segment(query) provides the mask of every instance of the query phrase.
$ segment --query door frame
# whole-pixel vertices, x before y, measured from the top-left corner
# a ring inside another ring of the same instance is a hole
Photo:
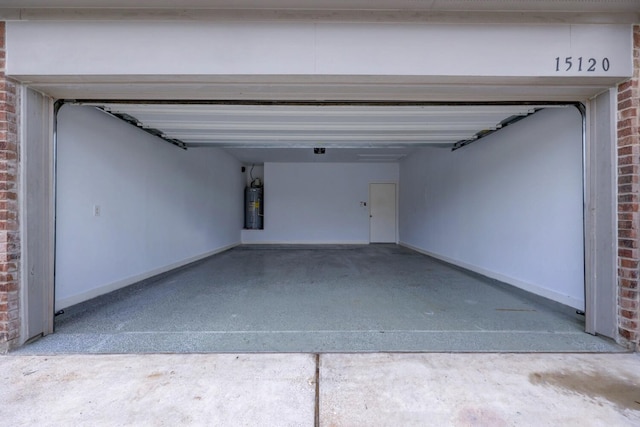
[[[54,332],[55,283],[55,172],[56,106],[51,98],[23,85],[20,89],[21,104],[20,109],[21,124],[20,129],[20,187],[19,206],[21,255],[20,266],[20,333],[19,344]],[[40,298],[30,299],[30,295],[35,286],[41,294]],[[40,202],[40,209],[32,211],[28,206]],[[35,318],[40,320],[37,325],[33,324]],[[37,268],[28,268],[35,262]],[[44,168],[32,164],[43,164]],[[35,122],[31,113],[37,116]],[[41,300],[43,305],[38,305]]]
[[[598,145],[607,141],[598,141],[593,134],[593,124],[596,119],[592,112],[594,108],[593,100],[586,100],[585,104],[578,102],[528,102],[532,105],[573,105],[581,111],[583,120],[583,171],[584,207],[583,211],[585,263],[585,283],[586,331],[593,334],[601,333],[595,325],[595,320],[601,310],[612,311],[613,319],[617,319],[617,306],[604,305],[595,300],[596,287],[609,286],[617,296],[617,281],[611,274],[596,270],[592,263],[599,255],[595,247],[601,245],[617,247],[617,240],[610,230],[615,230],[616,218],[613,218],[614,223],[598,223],[593,216],[594,200],[599,200],[597,189],[593,182],[598,163],[595,155]],[[50,151],[51,167],[50,182],[44,187],[45,201],[50,200],[51,206],[55,207],[55,191],[56,139],[57,111],[66,101],[50,99],[44,95],[49,103],[49,115],[50,137],[47,146]],[[45,333],[53,332],[55,303],[54,297],[55,281],[55,246],[47,245],[47,271],[48,276],[46,293],[51,305],[47,309],[49,322]],[[25,336],[28,309],[33,309],[26,298],[29,282],[24,266],[24,260],[30,256],[25,244],[22,249],[21,285],[20,290],[21,300],[20,319],[22,323],[20,345],[30,338]],[[509,101],[510,102],[384,102],[384,104],[401,106],[406,105],[444,106],[449,105],[499,105],[522,104],[527,102]],[[229,103],[232,101],[188,101],[182,100],[164,101],[142,100],[126,100],[122,102],[159,103],[193,103],[204,104]],[[396,243],[399,237],[399,182],[372,182],[382,184],[392,183],[396,185]],[[30,213],[25,211],[25,204],[21,201],[21,240],[29,233],[29,227],[24,220]],[[52,208],[48,224],[49,230],[46,234],[55,244],[55,208]],[[27,175],[35,172],[28,169],[23,156],[20,166],[22,184]],[[273,104],[296,104],[289,101],[254,101],[256,105]],[[614,160],[604,172],[613,173],[615,178],[616,161],[613,155]],[[27,125],[22,114],[21,133],[21,140],[24,141],[24,133]],[[96,100],[74,100],[73,103],[96,102]],[[24,184],[20,190],[20,197],[24,201]],[[610,143],[611,147],[616,147],[614,134]],[[365,101],[354,102],[350,104],[371,104]],[[23,91],[32,90],[27,86],[22,86]],[[613,339],[617,338],[617,324],[614,333]],[[308,102],[322,106],[323,102]],[[613,120],[610,116],[598,120]],[[243,99],[242,104],[253,104]],[[119,100],[109,100],[109,102],[119,102]],[[616,108],[611,113],[615,117]],[[611,189],[613,195],[616,189]],[[613,96],[612,103],[616,100]]]
[[[576,106],[582,115],[583,131],[583,169],[584,207],[583,211],[584,235],[585,299],[585,332],[595,335],[601,335],[616,339],[618,334],[617,291],[617,252],[618,247],[617,234],[617,124],[616,120],[617,108],[617,90],[613,88],[602,93],[582,104]]]

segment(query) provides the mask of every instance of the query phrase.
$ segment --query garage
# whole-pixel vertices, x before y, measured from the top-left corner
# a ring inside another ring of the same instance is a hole
[[[75,102],[60,107],[57,118],[56,239],[56,289],[57,333],[31,346],[36,351],[145,352],[228,351],[348,352],[357,351],[612,351],[613,345],[584,333],[584,320],[575,310],[584,311],[584,258],[582,206],[582,116],[571,104],[373,105],[369,103],[199,103]],[[251,188],[262,190],[259,224],[247,224],[243,192]]]
[[[27,260],[56,280],[29,287],[28,310],[24,336],[37,337],[59,327],[56,333],[33,342],[35,348],[68,339],[66,345],[82,351],[589,351],[616,349],[612,342],[583,332],[615,338],[614,162],[613,143],[615,84],[631,74],[629,25],[548,24],[540,26],[457,24],[440,25],[278,21],[247,24],[241,22],[71,21],[34,20],[8,22],[8,74],[25,83],[26,136],[52,143],[26,146]],[[262,198],[252,203],[259,224],[247,227],[245,189],[260,189]],[[77,329],[86,313],[95,314],[86,330]],[[46,243],[33,232],[38,227],[51,237]],[[111,348],[107,344],[120,329],[123,333]],[[451,44],[445,51],[438,41],[445,39]],[[50,312],[63,312],[53,322]]]
[[[286,105],[130,103],[75,103],[59,109],[57,130],[56,309],[68,311],[59,317],[59,336],[66,336],[64,326],[95,312],[102,324],[87,328],[98,332],[119,318],[111,328],[127,330],[126,339],[149,340],[150,332],[133,327],[159,323],[139,314],[126,321],[131,306],[121,312],[100,298],[88,307],[82,303],[110,291],[147,280],[164,289],[165,297],[147,295],[134,311],[178,316],[154,334],[199,335],[197,351],[324,351],[529,350],[536,335],[539,349],[570,348],[581,320],[574,310],[584,310],[581,115],[573,105]],[[547,307],[532,295],[504,300],[481,277],[468,277],[469,283],[456,286],[465,276],[425,254],[475,270],[552,300]],[[203,258],[202,263],[187,268],[197,285],[178,303],[179,291],[153,281],[156,275]],[[260,227],[246,229],[242,196],[257,178],[264,193]],[[473,330],[487,332],[482,322],[500,325],[483,340]],[[144,351],[180,350],[145,342]],[[597,342],[584,342],[584,351],[599,348]],[[104,340],[121,344],[122,333]],[[391,221],[374,222],[379,211]],[[472,309],[478,304],[489,306],[479,314]],[[184,311],[205,324],[195,326]],[[364,245],[389,243],[372,251]],[[227,257],[230,266],[220,266],[218,258]],[[566,324],[554,325],[554,316],[561,316]],[[211,303],[196,310],[207,294]],[[222,283],[214,271],[225,271]],[[460,344],[479,341],[475,348]],[[417,297],[424,303],[411,309]],[[88,333],[74,325],[72,332]],[[514,331],[514,322],[525,324]]]

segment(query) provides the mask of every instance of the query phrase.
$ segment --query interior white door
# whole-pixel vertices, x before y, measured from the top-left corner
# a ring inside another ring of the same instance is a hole
[[[396,243],[396,185],[393,183],[375,184],[371,183],[369,188],[370,224],[370,242],[375,243]]]

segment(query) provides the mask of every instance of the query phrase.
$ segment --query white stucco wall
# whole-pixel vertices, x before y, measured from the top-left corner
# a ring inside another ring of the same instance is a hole
[[[46,75],[328,75],[512,76],[586,77],[631,76],[631,25],[586,25],[559,23],[542,25],[522,24],[459,24],[266,22],[212,22],[190,21],[16,21],[7,23],[7,74],[17,76]],[[564,68],[564,59],[584,57],[585,67]],[[592,57],[598,65],[589,72],[585,62]],[[609,59],[606,71],[601,65],[603,58]],[[556,57],[561,58],[559,66],[556,70]]]
[[[221,150],[212,148],[182,150],[93,108],[66,105],[58,115],[58,149],[56,259],[56,309],[61,308],[115,289],[239,243],[243,223],[242,198],[244,179],[239,162]],[[94,205],[100,206],[100,216],[94,216]]]
[[[369,183],[398,183],[399,168],[397,163],[364,164],[360,163],[266,163],[264,169],[264,230],[244,230],[242,234],[243,243],[320,243],[369,244],[369,213],[368,206],[361,206],[361,202],[368,202]]]
[[[577,308],[584,308],[582,147],[580,114],[574,107],[542,111],[495,134],[454,152],[447,149],[424,148],[400,163],[400,239],[402,243],[452,262]]]

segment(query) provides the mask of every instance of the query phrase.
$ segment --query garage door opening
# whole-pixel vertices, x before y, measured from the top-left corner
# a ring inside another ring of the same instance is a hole
[[[583,125],[579,112],[570,105],[517,104],[403,105],[351,105],[205,104],[88,102],[64,106],[58,116],[56,260],[56,310],[66,310],[57,320],[59,333],[33,344],[44,346],[66,335],[82,336],[84,351],[178,351],[611,351],[613,344],[584,333],[584,320],[575,310],[584,310]],[[391,184],[396,188],[397,236],[392,244],[370,245],[371,184]],[[253,179],[247,172],[256,166],[264,189],[264,229],[245,230],[244,189]],[[324,147],[325,155],[315,154],[316,147]]]

